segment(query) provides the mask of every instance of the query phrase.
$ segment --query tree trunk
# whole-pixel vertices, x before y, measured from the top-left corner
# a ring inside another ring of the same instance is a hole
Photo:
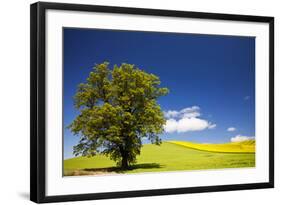
[[[126,153],[125,150],[122,154],[121,168],[124,170],[128,170],[129,168],[128,157],[128,153]]]
[[[126,158],[122,158],[122,162],[121,167],[123,170],[128,170],[129,166],[128,161]]]

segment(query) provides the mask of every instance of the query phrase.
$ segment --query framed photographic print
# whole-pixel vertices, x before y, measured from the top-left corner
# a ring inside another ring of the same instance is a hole
[[[47,202],[116,198],[233,190],[272,188],[274,184],[274,23],[274,17],[239,15],[102,6],[39,2],[31,5],[31,196],[31,200],[38,203]]]

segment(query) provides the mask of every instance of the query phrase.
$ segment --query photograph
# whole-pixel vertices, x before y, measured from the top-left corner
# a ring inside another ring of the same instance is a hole
[[[200,11],[174,10],[98,5],[38,2],[30,6],[30,158],[30,200],[38,203],[169,195],[270,188],[274,188],[274,17],[245,14],[231,14],[227,12],[211,13]]]
[[[255,84],[256,40],[255,36],[224,35],[127,30],[68,27],[63,27],[62,35],[63,77],[63,98],[62,102],[63,130],[63,161],[62,168],[64,177],[77,176],[98,176],[153,173],[166,172],[189,172],[231,169],[251,169],[256,167],[255,110]]]

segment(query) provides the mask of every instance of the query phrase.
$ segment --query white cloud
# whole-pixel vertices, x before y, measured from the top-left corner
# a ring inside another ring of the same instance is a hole
[[[164,112],[164,116],[169,119],[172,118],[186,118],[199,117],[200,115],[200,107],[196,106],[192,106],[192,107],[185,108],[179,111],[173,110],[169,110]]]
[[[170,118],[177,117],[179,113],[178,111],[170,110],[166,112],[164,112],[164,116],[167,118]]]
[[[201,119],[195,118],[182,118],[184,119],[180,119],[177,124],[177,132],[183,132],[194,131],[198,131],[206,129],[209,125],[207,121]]]
[[[231,142],[242,142],[243,141],[255,139],[255,137],[251,137],[247,136],[238,135],[234,137],[232,137],[231,140],[230,138]]]
[[[168,119],[166,122],[165,126],[164,124],[164,130],[169,133],[174,132],[177,130],[177,126],[178,122],[174,119]]]
[[[236,131],[236,128],[234,127],[230,127],[226,130],[230,132]]]
[[[185,108],[179,111],[174,110],[170,110],[166,112],[164,112],[165,117],[168,118],[164,127],[165,131],[169,133],[176,132],[180,133],[185,132],[194,131],[198,131],[206,129],[213,129],[217,126],[216,125],[211,123],[206,120],[198,118],[201,114],[200,113],[200,108],[197,106],[193,106],[191,107]]]

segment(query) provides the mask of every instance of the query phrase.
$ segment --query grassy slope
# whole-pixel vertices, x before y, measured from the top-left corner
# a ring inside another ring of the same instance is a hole
[[[184,146],[185,147],[196,149],[204,151],[214,152],[233,153],[255,153],[255,140],[246,140],[248,141],[236,142],[221,144],[202,144],[189,142],[183,141],[169,141],[172,143]]]
[[[132,170],[126,171],[126,173],[151,172],[184,170],[196,170],[205,169],[226,168],[249,167],[255,167],[255,153],[219,153],[196,150],[172,143],[167,142],[163,142],[161,146],[159,146],[148,144],[144,145],[140,156],[138,156],[137,165],[134,166]],[[65,175],[100,174],[106,172],[118,172],[115,167],[115,163],[106,157],[102,156],[96,156],[91,158],[81,157],[64,160]]]

